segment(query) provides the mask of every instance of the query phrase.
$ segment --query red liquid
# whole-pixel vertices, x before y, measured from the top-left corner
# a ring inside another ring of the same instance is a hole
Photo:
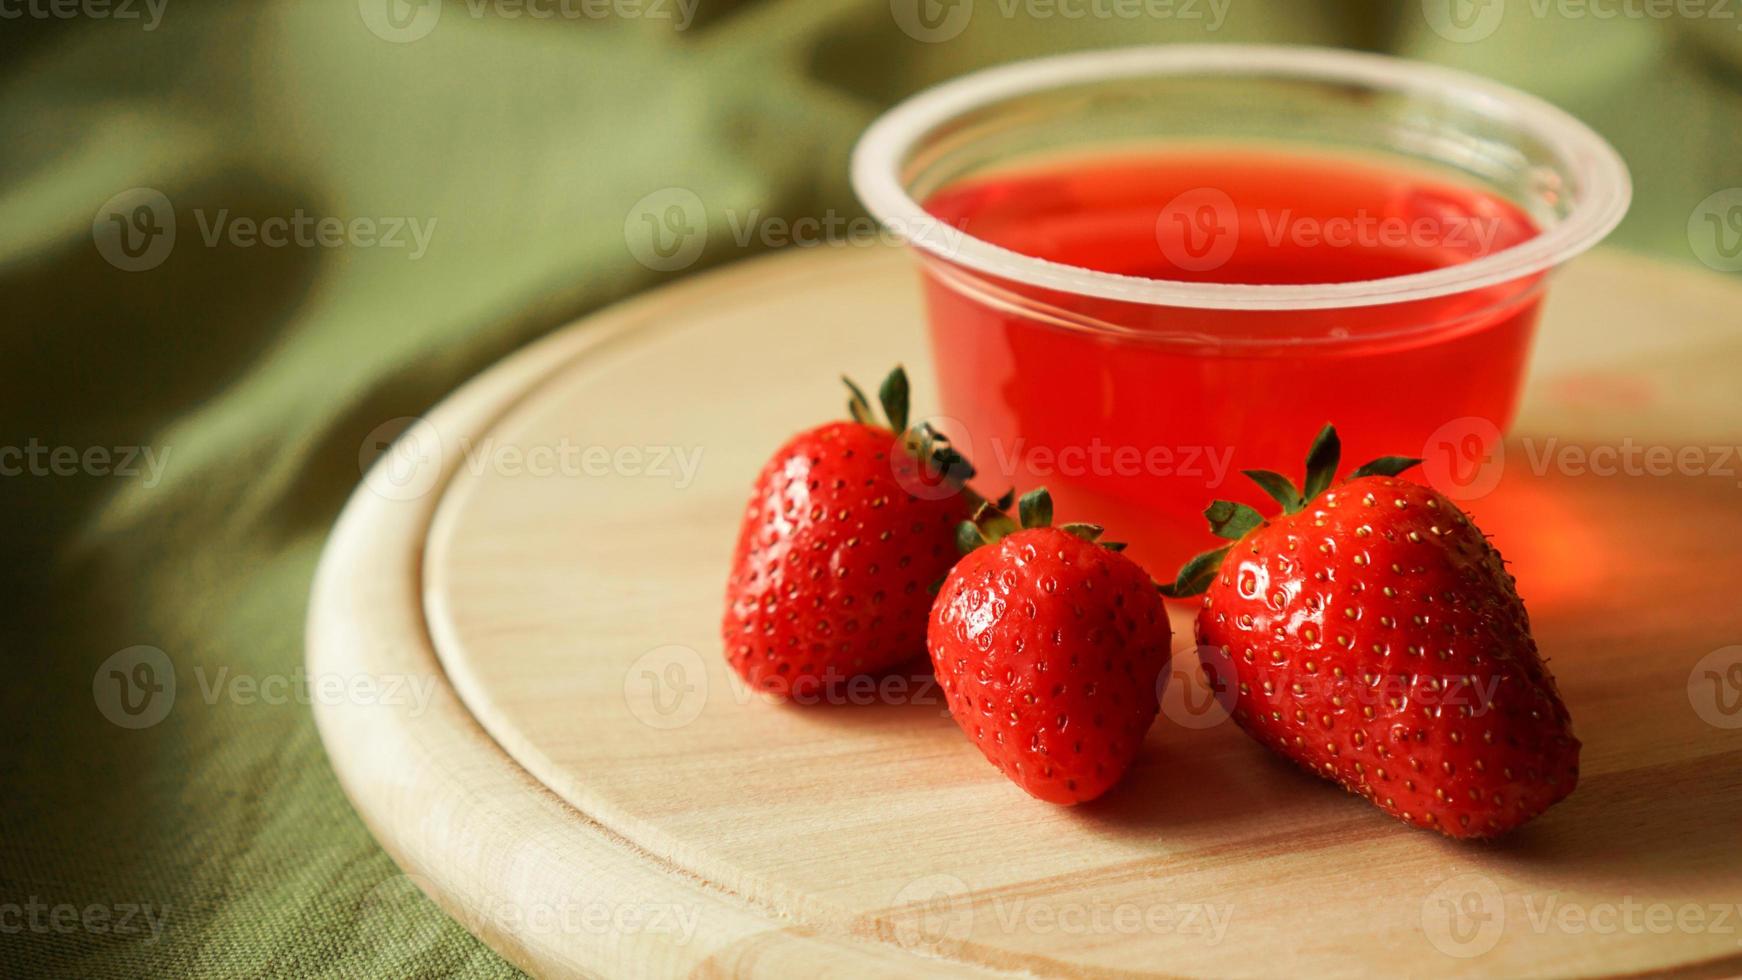
[[[1211,541],[1200,514],[1216,498],[1242,500],[1271,513],[1275,508],[1239,471],[1254,468],[1277,469],[1298,482],[1306,446],[1327,420],[1339,426],[1347,469],[1383,454],[1427,455],[1435,444],[1505,427],[1511,420],[1541,297],[1540,276],[1414,303],[1327,310],[1241,311],[1169,308],[1068,295],[992,278],[928,258],[925,280],[944,411],[960,423],[961,441],[982,474],[981,490],[1049,485],[1064,519],[1102,522],[1161,578]],[[928,211],[967,234],[1021,253],[1069,265],[1146,278],[1246,284],[1302,284],[1362,281],[1422,272],[1468,261],[1533,237],[1538,229],[1521,210],[1499,198],[1431,174],[1338,158],[1225,149],[1112,158],[999,173],[949,186],[925,202]],[[1123,333],[1056,325],[1085,317],[1124,328]]]

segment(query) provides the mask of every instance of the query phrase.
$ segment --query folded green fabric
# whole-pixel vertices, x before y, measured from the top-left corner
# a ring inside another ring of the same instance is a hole
[[[0,694],[0,927],[10,926],[0,972],[22,975],[490,975],[514,971],[410,888],[349,807],[328,766],[304,699],[295,696],[308,583],[327,531],[359,475],[359,448],[383,421],[419,413],[493,360],[575,316],[684,274],[749,257],[770,243],[716,234],[693,265],[666,273],[639,259],[623,227],[639,200],[669,187],[691,191],[710,215],[859,216],[845,170],[854,136],[887,104],[924,86],[986,64],[1064,50],[1165,41],[1259,41],[1348,45],[1399,52],[1473,69],[1547,95],[1613,139],[1634,167],[1638,201],[1617,242],[1689,261],[1688,217],[1706,196],[1742,183],[1742,98],[1731,26],[1570,17],[1516,4],[1478,41],[1435,29],[1418,1],[1183,0],[1166,16],[1065,18],[1030,0],[965,0],[972,14],[953,36],[921,41],[899,27],[903,0],[646,0],[599,19],[559,0],[287,0],[249,4],[19,0],[0,46],[0,294],[5,296],[0,402],[5,604],[0,640],[11,668]],[[172,669],[179,685],[168,715],[151,720],[126,691]]]

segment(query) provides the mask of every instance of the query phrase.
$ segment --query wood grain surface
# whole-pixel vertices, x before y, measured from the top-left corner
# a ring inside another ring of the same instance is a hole
[[[423,445],[388,482],[375,469],[336,528],[317,580],[309,631],[310,672],[434,679],[438,692],[426,707],[317,702],[328,751],[360,813],[414,881],[509,958],[539,974],[966,974],[1252,976],[1299,975],[1732,975],[1742,971],[1742,620],[1742,462],[1720,448],[1742,442],[1737,284],[1612,253],[1589,256],[1564,273],[1552,294],[1525,409],[1492,491],[1466,504],[1511,560],[1585,747],[1580,789],[1542,819],[1496,844],[1460,844],[1392,822],[1366,804],[1269,756],[1218,713],[1197,679],[1185,607],[1174,610],[1178,652],[1166,708],[1128,780],[1096,804],[1063,810],[1027,798],[989,767],[949,720],[940,692],[917,670],[826,705],[772,706],[736,685],[716,641],[724,574],[745,492],[763,458],[797,423],[835,410],[840,371],[873,379],[895,359],[910,365],[919,407],[931,401],[915,271],[898,252],[848,249],[763,259],[671,287],[552,336],[464,388],[422,422]],[[1667,475],[1579,472],[1566,448],[1699,447],[1703,464]]]

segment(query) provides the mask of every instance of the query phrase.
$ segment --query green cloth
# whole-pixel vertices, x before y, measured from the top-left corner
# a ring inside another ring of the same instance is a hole
[[[1616,241],[1690,262],[1689,215],[1713,191],[1742,185],[1742,73],[1723,54],[1738,49],[1736,25],[1569,18],[1514,2],[1497,32],[1478,43],[1453,43],[1430,30],[1418,0],[1222,0],[1226,20],[1004,17],[1013,0],[980,0],[967,29],[951,40],[924,44],[898,31],[889,0],[705,0],[682,31],[671,20],[507,17],[520,3],[452,0],[428,35],[407,44],[382,40],[377,0],[159,3],[160,21],[41,16],[52,0],[3,0],[0,10],[26,12],[0,24],[0,272],[6,329],[0,335],[0,446],[35,452],[32,468],[0,478],[5,531],[3,646],[11,667],[0,687],[0,930],[0,973],[27,975],[492,975],[514,971],[407,886],[349,806],[328,765],[306,703],[264,703],[228,681],[244,676],[266,693],[301,671],[305,598],[324,537],[359,476],[359,449],[381,422],[419,413],[496,359],[581,313],[764,248],[712,233],[700,261],[677,273],[648,269],[626,245],[625,222],[638,199],[666,187],[689,188],[723,231],[727,215],[857,216],[845,171],[854,136],[892,100],[980,65],[1063,50],[1160,41],[1262,41],[1345,45],[1398,52],[1477,70],[1545,95],[1601,129],[1633,164],[1637,203]],[[105,259],[92,219],[117,193],[152,187],[172,202],[178,239],[156,268],[123,272]],[[417,245],[241,247],[228,238],[249,220],[417,218],[429,240]],[[172,710],[151,727],[122,728],[101,665],[142,644],[163,651],[179,682]],[[125,446],[153,448],[125,474]],[[109,462],[65,453],[117,448]]]

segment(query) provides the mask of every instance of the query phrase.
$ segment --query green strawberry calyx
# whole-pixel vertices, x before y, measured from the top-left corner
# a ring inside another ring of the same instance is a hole
[[[1327,423],[1312,443],[1307,456],[1304,481],[1300,489],[1284,475],[1265,470],[1244,470],[1244,474],[1281,505],[1285,515],[1299,513],[1335,482],[1341,454],[1340,440],[1333,425]],[[1185,563],[1172,584],[1158,586],[1159,591],[1167,597],[1180,598],[1201,594],[1212,581],[1232,544],[1201,553]],[[1266,523],[1266,518],[1249,505],[1217,499],[1203,512],[1216,536],[1236,543],[1250,532]],[[1372,476],[1396,476],[1422,462],[1418,457],[1384,456],[1358,467],[1344,479],[1351,480]]]
[[[886,421],[879,419],[862,389],[846,376],[841,379],[849,390],[848,411],[854,421],[866,426],[887,428],[896,434],[904,449],[920,463],[930,478],[952,485],[971,495],[965,484],[975,476],[975,470],[970,461],[950,444],[950,439],[925,420],[910,426],[909,411],[910,384],[903,366],[897,365],[882,382],[878,394]],[[977,496],[970,496],[973,500],[983,503]]]
[[[1015,491],[1009,491],[996,502],[981,501],[971,519],[958,524],[957,535],[958,550],[964,556],[981,547],[994,543],[1019,530],[1053,527],[1054,505],[1047,488],[1041,487],[1024,494],[1016,504],[1019,515],[1014,519],[1008,514]],[[1059,526],[1059,530],[1114,551],[1122,551],[1124,543],[1099,541],[1105,529],[1099,525],[1087,523],[1067,523]]]

